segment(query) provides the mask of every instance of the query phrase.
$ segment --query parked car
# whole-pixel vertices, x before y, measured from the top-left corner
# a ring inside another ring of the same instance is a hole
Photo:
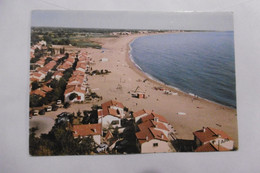
[[[46,109],[47,113],[48,112],[52,111],[52,106],[47,106]]]
[[[39,110],[34,110],[33,113],[34,117],[35,116],[39,115]]]

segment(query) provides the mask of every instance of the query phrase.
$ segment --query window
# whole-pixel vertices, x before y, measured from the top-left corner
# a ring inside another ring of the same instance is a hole
[[[153,143],[153,147],[158,147],[158,143]]]

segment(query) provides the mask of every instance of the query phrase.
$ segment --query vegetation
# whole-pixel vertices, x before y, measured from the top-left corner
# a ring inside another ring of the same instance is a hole
[[[71,100],[75,99],[78,95],[75,93],[73,93],[69,95],[69,99]]]
[[[33,94],[31,95],[30,96],[30,107],[39,107],[43,105],[44,101],[44,100],[41,96]]]
[[[35,81],[31,83],[32,85],[32,90],[35,90],[41,87],[40,83],[37,81]]]
[[[65,102],[64,107],[64,108],[68,108],[70,105],[70,103],[69,102]]]
[[[52,59],[51,57],[47,57],[45,60],[44,66],[49,63]]]
[[[52,72],[48,72],[44,79],[45,82],[49,81],[52,77],[53,73]]]
[[[103,70],[98,71],[100,70],[95,70],[90,73],[90,75],[95,75],[93,74],[98,75],[102,75],[106,74],[111,73],[111,71],[105,70],[101,69]]]
[[[84,116],[81,123],[84,124],[93,124],[98,123],[98,116],[97,111],[98,107],[92,107],[92,110],[90,111],[84,110],[83,113]]]
[[[40,138],[35,137],[35,131],[38,129],[32,128],[30,129],[29,144],[29,151],[31,155],[36,156],[58,155],[80,155],[91,154],[94,150],[95,144],[92,136],[85,138],[74,138],[73,133],[72,131],[68,129],[68,127],[67,122],[61,121],[57,124],[57,120],[51,131],[47,134],[42,134]]]
[[[34,56],[36,57],[32,58],[30,62],[33,63],[37,62],[40,58],[41,57],[42,57],[44,53],[43,52],[43,51],[37,48],[36,48],[34,52]]]
[[[43,109],[39,111],[40,116],[41,115],[45,115],[45,109]]]
[[[100,44],[90,40],[89,38],[93,37],[108,36],[109,36],[109,32],[104,32],[100,33],[99,31],[97,32],[94,30],[79,29],[69,28],[45,28],[41,27],[41,28],[34,27],[32,28],[31,41],[31,45],[35,44],[41,40],[45,40],[46,41],[48,45],[70,45],[81,47],[90,47],[100,49],[103,47]],[[64,52],[64,48],[60,50],[61,54],[65,53]],[[49,49],[47,50],[53,52],[53,50]]]

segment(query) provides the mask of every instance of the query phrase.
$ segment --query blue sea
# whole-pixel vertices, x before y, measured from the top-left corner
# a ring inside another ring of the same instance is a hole
[[[130,45],[130,52],[132,60],[138,68],[152,78],[165,84],[171,86],[187,93],[191,93],[203,98],[228,106],[236,108],[236,98],[235,75],[234,50],[234,34],[231,30],[227,32],[190,32],[170,34],[153,35],[140,37],[134,40]]]

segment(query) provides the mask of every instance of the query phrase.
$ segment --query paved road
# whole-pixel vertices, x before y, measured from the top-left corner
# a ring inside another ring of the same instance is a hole
[[[33,116],[30,120],[29,124],[30,128],[34,127],[38,127],[38,130],[34,133],[36,133],[36,137],[38,137],[42,134],[47,134],[52,128],[55,123],[55,121],[51,118],[46,116],[42,116],[41,115],[37,116]]]

